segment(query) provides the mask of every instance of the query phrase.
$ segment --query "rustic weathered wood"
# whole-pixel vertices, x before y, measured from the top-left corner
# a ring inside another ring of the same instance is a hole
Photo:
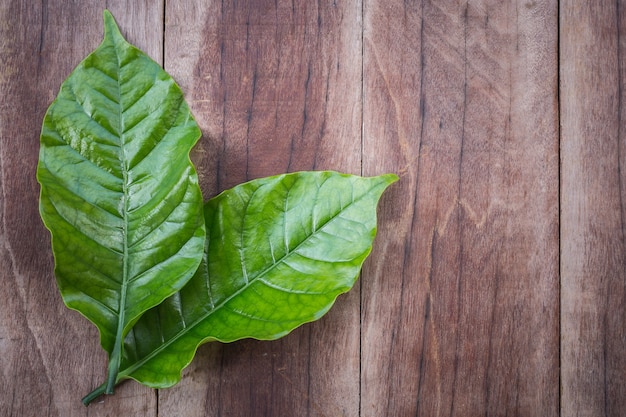
[[[99,345],[98,334],[94,327],[78,314],[65,308],[54,283],[53,264],[48,233],[43,226],[38,213],[38,187],[35,176],[39,145],[39,134],[45,110],[57,93],[61,83],[78,63],[100,43],[103,34],[102,11],[106,5],[110,8],[128,37],[157,60],[161,60],[163,9],[158,3],[112,2],[70,3],[52,0],[42,5],[30,2],[8,1],[0,4],[0,220],[0,391],[0,416],[41,416],[156,415],[156,397],[154,391],[136,384],[125,384],[117,390],[117,400],[92,405],[88,410],[80,403],[81,397],[102,382],[106,364],[106,357]]]
[[[561,198],[561,236],[562,244],[561,267],[562,415],[598,416],[622,416],[626,414],[626,290],[625,199],[626,133],[625,117],[626,51],[626,5],[622,2],[579,2],[565,1],[561,3],[560,36],[562,185]]]
[[[364,35],[364,174],[399,171],[402,180],[386,198],[382,216],[384,223],[363,281],[362,416],[385,416],[558,415],[558,157],[557,68],[557,2],[478,1],[469,3],[452,1],[409,3],[397,1],[365,1]]]
[[[0,416],[177,416],[392,416],[541,415],[622,416],[626,411],[626,248],[625,240],[624,111],[626,5],[622,2],[522,1],[443,1],[355,0],[328,2],[248,1],[91,1],[72,4],[55,0],[40,4],[10,0],[0,4]],[[396,171],[402,178],[382,197],[379,234],[359,284],[320,321],[300,328],[280,341],[204,345],[175,388],[156,391],[131,382],[120,385],[115,395],[84,409],[79,398],[101,382],[107,362],[93,325],[64,307],[54,282],[49,237],[39,218],[35,175],[41,119],[64,78],[102,39],[102,9],[110,8],[128,39],[164,65],[182,87],[204,134],[194,153],[206,198],[248,179],[300,169],[332,169],[367,175]],[[560,70],[561,173],[559,178],[559,106],[556,81]],[[560,29],[560,62],[556,47]]]
[[[190,9],[169,1],[166,12],[166,68],[188,93],[191,109],[205,134],[195,155],[206,198],[246,180],[289,171],[331,169],[359,174],[361,166],[361,6],[358,0],[332,3],[272,1],[216,2],[198,2]],[[159,392],[159,413],[173,416],[184,406],[187,416],[357,416],[359,412],[359,285],[349,294],[340,298],[329,314],[319,322],[304,326],[285,338],[274,342],[245,341],[223,346],[214,344],[202,347],[179,386]],[[194,406],[185,407],[187,400]]]

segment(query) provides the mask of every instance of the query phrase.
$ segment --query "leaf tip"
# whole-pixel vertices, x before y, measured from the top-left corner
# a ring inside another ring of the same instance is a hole
[[[394,173],[389,173],[381,175],[385,178],[385,179],[389,185],[390,185],[398,181],[399,180],[399,176]]]
[[[116,22],[111,12],[107,9],[103,10],[104,30],[105,39],[111,37],[124,39]]]
[[[385,184],[385,188],[386,188],[399,180],[399,176],[394,173],[385,173],[387,174],[383,174],[376,177],[380,181]]]

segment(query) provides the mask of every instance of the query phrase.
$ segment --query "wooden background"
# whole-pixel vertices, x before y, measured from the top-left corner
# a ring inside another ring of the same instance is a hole
[[[550,0],[361,0],[137,1],[0,0],[0,416],[521,416],[626,416],[626,104],[626,1]],[[85,409],[79,399],[101,381],[107,364],[94,327],[78,314],[65,308],[55,286],[49,239],[38,214],[38,185],[35,178],[41,120],[64,78],[102,39],[102,9],[110,8],[126,37],[160,63],[179,82],[204,135],[194,154],[206,198],[248,179],[295,170],[330,169],[366,175],[394,172],[402,177],[384,196],[379,211],[379,234],[358,285],[320,321],[300,328],[280,341],[203,345],[178,386],[158,392],[128,381],[112,396]]]

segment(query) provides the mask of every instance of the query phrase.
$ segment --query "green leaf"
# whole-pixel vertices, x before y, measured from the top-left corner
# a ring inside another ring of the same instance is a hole
[[[128,335],[119,379],[132,378],[151,387],[167,387],[179,382],[182,368],[189,364],[198,346],[207,341],[231,342],[242,338],[277,339],[302,324],[320,318],[332,305],[338,295],[349,290],[355,282],[363,262],[370,252],[376,231],[376,206],[382,192],[398,178],[392,174],[368,178],[328,172],[303,172],[254,180],[224,192],[207,203],[204,211],[207,229],[206,255],[197,273],[182,290],[142,316]],[[84,399],[89,401],[97,396],[102,387]]]
[[[120,362],[124,338],[140,315],[176,292],[192,277],[201,261],[205,237],[201,195],[195,170],[189,158],[190,150],[200,137],[200,131],[189,110],[177,85],[154,61],[124,40],[110,13],[104,11],[105,35],[102,44],[79,65],[62,85],[59,94],[48,110],[43,123],[37,178],[41,185],[40,212],[46,226],[51,232],[57,282],[66,306],[80,312],[98,327],[103,348],[109,353],[108,392],[112,392]]]

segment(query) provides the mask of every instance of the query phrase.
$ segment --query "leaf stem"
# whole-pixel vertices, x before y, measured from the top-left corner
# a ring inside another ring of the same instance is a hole
[[[105,393],[107,385],[106,383],[103,383],[91,392],[84,397],[83,396],[82,403],[86,406],[87,406],[94,400]]]
[[[116,343],[110,356],[108,365],[106,387],[105,394],[114,394],[114,388],[118,379],[119,370],[121,357],[121,353],[122,343],[120,343],[121,332],[122,331],[118,330],[118,334],[116,338]]]

